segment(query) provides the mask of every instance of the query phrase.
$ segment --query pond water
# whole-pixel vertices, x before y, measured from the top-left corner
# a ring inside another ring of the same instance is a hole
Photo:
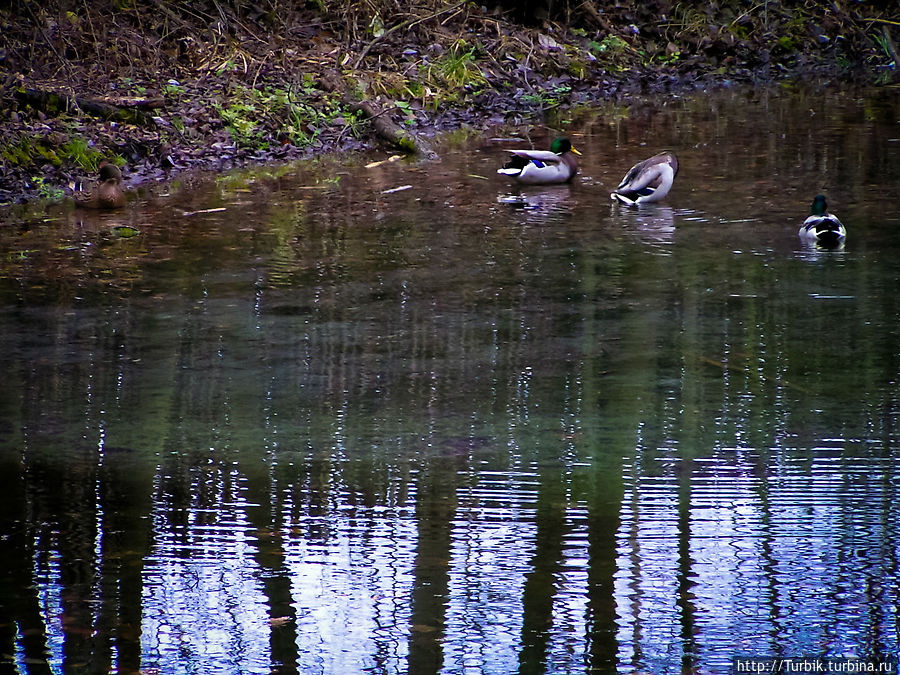
[[[192,179],[141,194],[123,213],[93,214],[58,208],[46,221],[0,225],[0,365],[7,381],[0,396],[0,659],[12,672],[227,673],[728,673],[736,656],[888,656],[900,650],[900,323],[900,97],[896,88],[872,92],[740,91],[585,112],[563,129],[583,153],[582,173],[571,186],[519,189],[496,175],[511,131],[448,143],[440,163],[328,161]],[[663,148],[677,151],[682,169],[666,202],[636,210],[615,206],[607,195],[631,164]],[[801,243],[796,230],[819,191],[849,229],[844,248],[824,251]],[[524,128],[537,147],[548,145],[555,131]]]

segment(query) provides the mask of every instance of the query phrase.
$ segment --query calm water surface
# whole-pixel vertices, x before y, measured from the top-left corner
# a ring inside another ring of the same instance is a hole
[[[571,186],[518,190],[493,174],[512,141],[478,137],[444,150],[441,164],[317,163],[173,184],[110,216],[54,210],[49,221],[0,225],[0,366],[5,380],[0,400],[0,660],[14,673],[234,673],[728,673],[735,655],[887,656],[900,650],[900,418],[900,97],[895,89],[874,93],[726,93],[588,114],[564,129],[584,153],[583,173]],[[632,163],[665,147],[678,151],[683,168],[666,204],[629,211],[609,203],[608,193]],[[844,250],[824,251],[802,246],[795,231],[820,191],[850,230]],[[554,132],[532,129],[534,143],[544,147]]]

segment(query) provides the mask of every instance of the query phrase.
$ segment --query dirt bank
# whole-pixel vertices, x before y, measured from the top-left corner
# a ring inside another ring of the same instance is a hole
[[[549,113],[582,104],[784,78],[850,79],[887,87],[897,80],[895,35],[900,36],[898,2],[743,2],[736,0],[697,4],[658,0],[624,5],[615,1],[480,3],[428,0],[416,3],[385,0],[285,3],[275,0],[181,3],[147,0],[82,3],[58,0],[48,3],[26,2],[0,10],[0,204],[36,198],[61,199],[67,186],[106,157],[123,166],[127,184],[167,178],[177,171],[293,159],[330,151],[350,151],[381,144],[429,154],[428,136],[465,124],[480,128],[501,123],[539,122]]]

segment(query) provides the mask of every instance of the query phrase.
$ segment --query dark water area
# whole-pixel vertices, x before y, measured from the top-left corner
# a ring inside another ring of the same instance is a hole
[[[900,96],[895,88],[875,92],[742,91],[585,113],[564,129],[583,153],[582,173],[571,186],[520,189],[494,174],[513,142],[477,136],[447,145],[438,164],[319,162],[179,182],[145,193],[119,214],[52,211],[46,221],[0,225],[0,363],[5,378],[0,403],[0,661],[10,673],[61,673],[729,673],[734,656],[891,656],[900,651],[900,462],[895,449],[900,443]],[[663,148],[677,151],[682,168],[666,203],[634,210],[614,205],[607,195],[631,164]],[[820,191],[849,230],[841,250],[822,250],[801,243],[796,230]],[[535,129],[536,145],[547,145],[555,132]]]

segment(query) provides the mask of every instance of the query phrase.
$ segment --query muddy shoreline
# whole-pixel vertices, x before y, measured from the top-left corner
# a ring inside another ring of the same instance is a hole
[[[351,14],[360,6],[335,3],[330,12],[311,10],[266,13],[262,8],[200,3],[187,10],[163,2],[136,3],[130,12],[56,2],[19,13],[0,9],[0,205],[65,199],[70,185],[106,158],[122,166],[127,186],[165,180],[188,170],[217,170],[383,147],[388,151],[422,152],[433,135],[465,127],[476,129],[563,120],[572,108],[609,103],[623,106],[646,97],[664,97],[745,84],[762,86],[783,80],[801,80],[822,86],[841,81],[891,87],[896,80],[896,52],[891,31],[900,31],[896,7],[821,7],[813,14],[802,5],[774,2],[743,12],[737,3],[722,3],[715,12],[688,14],[663,1],[632,10],[590,2],[591,13],[524,23],[501,7],[435,2],[391,15],[388,3],[372,3],[370,14]]]

